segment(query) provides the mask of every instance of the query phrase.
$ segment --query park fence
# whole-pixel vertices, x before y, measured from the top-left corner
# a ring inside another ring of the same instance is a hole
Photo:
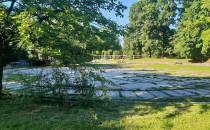
[[[142,55],[93,55],[93,60],[103,60],[116,59],[120,59],[118,60],[123,59],[131,59],[129,60],[134,59],[141,59],[142,57]]]
[[[93,58],[92,63],[97,63],[108,64],[112,63],[123,64],[129,64],[133,62],[134,62],[134,60],[143,58],[142,57],[142,55],[93,55]]]

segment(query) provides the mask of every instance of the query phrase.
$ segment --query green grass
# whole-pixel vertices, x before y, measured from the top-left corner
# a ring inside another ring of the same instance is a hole
[[[1,107],[0,108],[0,130],[209,130],[210,128],[209,121],[210,123],[210,104],[189,103],[169,103],[169,101],[163,102],[124,102],[106,102],[96,103],[89,107],[79,107],[65,108],[61,110],[54,105],[45,105],[36,103],[31,100],[22,100],[15,98],[17,99],[10,99],[0,100]]]
[[[107,68],[111,69],[112,68],[124,68],[134,70],[152,70],[158,72],[162,71],[168,74],[175,75],[186,76],[205,77],[210,77],[210,66],[205,65],[202,63],[196,63],[196,64],[188,62],[188,60],[184,59],[170,59],[164,58],[160,59],[154,58],[142,58],[144,59],[127,60],[126,59],[124,63],[117,64],[119,60],[106,60],[106,63],[104,64],[101,63],[105,63],[101,60],[100,60],[95,64],[91,66],[93,66]],[[176,64],[177,62],[180,63],[184,63],[182,64]]]
[[[194,71],[199,72],[210,71],[210,67],[208,66],[204,66],[188,65],[180,65],[172,64],[174,65],[166,64],[158,64],[144,65],[140,65],[136,64],[138,65],[128,65],[129,68],[134,68],[134,69],[138,68],[136,69],[140,68],[142,69],[146,67],[147,68],[151,68],[159,70],[175,70],[190,71]],[[126,67],[126,65],[123,66]]]
[[[124,68],[126,68],[138,70],[151,70],[160,71],[164,71],[170,74],[178,74],[182,76],[184,75],[188,76],[186,75],[192,75],[200,77],[203,76],[210,76],[210,66],[205,66],[189,65],[178,65],[174,64],[170,65],[166,64],[148,64],[144,65],[140,64],[136,64],[134,65],[119,65],[119,67]]]
[[[151,63],[158,63],[156,62],[162,63],[160,62],[165,63],[189,63],[189,59],[183,59],[167,58],[146,58],[138,59],[134,59],[130,58],[132,59],[99,59],[94,61],[96,62],[100,62],[98,63],[103,62],[107,63],[105,62],[116,63],[121,63],[119,62],[124,63],[146,63],[144,62]]]

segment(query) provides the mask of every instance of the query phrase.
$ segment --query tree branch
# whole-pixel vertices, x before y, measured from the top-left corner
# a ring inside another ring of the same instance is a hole
[[[11,4],[7,12],[7,16],[8,18],[11,13],[17,0],[12,0],[11,3]]]

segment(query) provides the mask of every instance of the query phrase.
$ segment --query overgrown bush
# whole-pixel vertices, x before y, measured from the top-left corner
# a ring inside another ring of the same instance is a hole
[[[92,101],[96,99],[100,99],[100,96],[105,96],[103,95],[96,95],[96,88],[97,88],[96,84],[99,83],[98,85],[105,88],[105,84],[109,82],[104,78],[95,72],[101,71],[91,67],[78,66],[76,67],[55,67],[48,69],[42,69],[36,77],[36,81],[35,79],[34,82],[27,82],[26,86],[28,87],[24,90],[25,94],[34,96],[35,97],[43,102],[44,101],[51,102],[55,102],[62,106],[65,105],[72,105],[74,104],[87,105]]]

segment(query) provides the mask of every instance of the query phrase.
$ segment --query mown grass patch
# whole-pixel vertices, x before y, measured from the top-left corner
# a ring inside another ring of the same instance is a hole
[[[186,65],[168,64],[124,64],[108,65],[108,67],[105,65],[99,64],[101,65],[96,65],[99,66],[110,69],[117,68],[123,68],[125,69],[136,70],[151,71],[157,73],[161,72],[162,73],[169,75],[187,76],[202,77],[210,77],[210,66],[206,66],[192,65]]]
[[[123,59],[111,59],[107,58],[107,59],[105,58],[94,60],[95,63],[113,63],[111,64],[115,63],[113,64],[122,63],[136,63],[134,64],[143,63],[170,63],[177,64],[190,63],[189,60],[190,59],[184,59],[168,58],[145,58],[137,59],[133,59],[133,58],[132,56],[129,60],[129,58]]]
[[[99,60],[93,64],[91,64],[91,66],[100,67],[107,69],[118,68],[123,68],[135,70],[147,70],[160,71],[164,71],[169,74],[176,75],[187,76],[187,75],[203,77],[209,76],[210,78],[210,66],[204,63],[192,63],[187,59],[182,59],[164,58],[144,58],[140,59],[127,59],[119,60],[121,59],[115,60],[117,59],[105,60]]]
[[[4,100],[0,100],[1,107],[0,108],[0,130],[41,130],[41,129],[48,130],[190,130],[196,130],[200,129],[205,130],[209,130],[210,128],[209,121],[210,123],[210,103],[193,103],[187,102],[179,103],[175,103],[167,101],[165,102],[131,102],[106,102],[96,103],[88,107],[82,107],[77,106],[70,108],[64,108],[61,111],[56,105],[52,105],[40,104],[36,103],[31,100],[20,100],[16,99]]]

